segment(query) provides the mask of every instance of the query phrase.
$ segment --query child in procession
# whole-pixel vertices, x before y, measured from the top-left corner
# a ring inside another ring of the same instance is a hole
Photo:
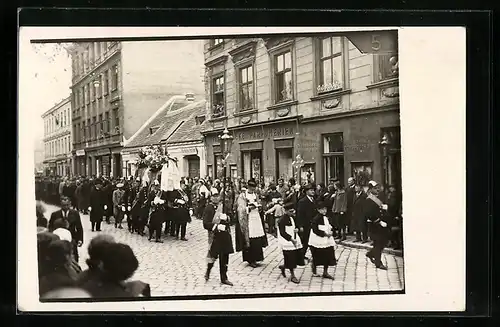
[[[283,199],[279,198],[273,198],[272,200],[272,204],[273,204],[271,208],[265,212],[265,216],[273,214],[273,219],[270,224],[269,228],[272,232],[272,234],[276,237],[278,237],[277,228],[278,230],[278,223],[279,221],[285,213],[284,204]]]
[[[317,204],[318,214],[313,219],[311,223],[311,231],[308,243],[312,254],[312,271],[314,277],[320,277],[317,273],[317,266],[324,266],[322,278],[333,279],[335,278],[328,273],[328,267],[336,265],[335,250],[336,244],[333,235],[333,228],[327,216],[327,207],[324,201]]]
[[[278,226],[278,242],[282,250],[284,259],[284,264],[279,266],[282,276],[286,278],[286,274],[285,270],[288,269],[291,275],[290,281],[297,284],[300,283],[294,273],[294,269],[298,266],[305,266],[301,240],[298,234],[298,229],[295,224],[295,220],[291,214],[286,213],[279,219]]]

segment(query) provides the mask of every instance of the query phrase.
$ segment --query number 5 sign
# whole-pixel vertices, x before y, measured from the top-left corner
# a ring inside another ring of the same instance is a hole
[[[362,32],[351,32],[344,34],[356,48],[362,53],[382,54],[386,54],[397,53],[398,49],[398,36],[396,30],[388,30],[384,31]]]

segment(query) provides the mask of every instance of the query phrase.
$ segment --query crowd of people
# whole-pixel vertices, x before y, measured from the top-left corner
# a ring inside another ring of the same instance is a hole
[[[336,265],[335,249],[338,241],[346,240],[348,235],[355,235],[355,242],[372,242],[372,248],[366,255],[378,269],[386,269],[381,260],[382,250],[390,243],[393,248],[402,249],[402,221],[400,192],[391,184],[386,191],[381,184],[371,181],[366,185],[357,185],[353,177],[348,179],[348,185],[344,187],[340,181],[331,180],[329,185],[311,183],[300,185],[293,179],[267,185],[262,181],[237,179],[181,178],[180,189],[172,191],[161,191],[159,178],[144,184],[140,178],[121,179],[76,177],[72,179],[52,177],[36,179],[36,198],[50,204],[60,204],[64,208],[72,208],[69,214],[55,212],[47,224],[48,232],[57,235],[62,234],[61,230],[69,230],[71,235],[70,247],[66,244],[66,250],[70,250],[72,260],[78,262],[78,248],[84,240],[79,213],[89,214],[92,231],[101,232],[101,222],[112,223],[120,230],[125,220],[129,232],[144,236],[147,227],[149,241],[163,242],[162,235],[187,241],[186,234],[187,225],[192,218],[201,219],[208,234],[207,266],[204,278],[208,280],[215,261],[219,260],[221,284],[232,285],[227,275],[229,255],[235,252],[242,252],[242,260],[254,269],[264,261],[263,249],[268,246],[267,233],[277,238],[283,252],[284,264],[279,267],[284,278],[288,269],[291,282],[300,283],[294,273],[294,268],[311,263],[313,275],[318,276],[316,267],[323,267],[323,277],[333,279],[327,268]],[[123,258],[124,262],[131,262],[129,271],[117,273],[120,284],[127,289],[124,282],[137,267],[132,259]],[[96,267],[103,267],[104,251],[98,255]],[[125,246],[116,252],[126,256],[129,252]],[[37,214],[37,225],[43,229],[43,219]],[[234,245],[231,231],[233,227],[235,236]],[[309,247],[312,258],[306,256]]]

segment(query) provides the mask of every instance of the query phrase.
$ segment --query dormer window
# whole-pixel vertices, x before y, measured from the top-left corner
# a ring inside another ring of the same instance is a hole
[[[201,125],[205,120],[205,116],[203,115],[199,116],[198,116],[194,119],[196,119],[196,125]]]
[[[155,127],[150,127],[149,129],[150,135],[153,135],[159,128],[159,126],[153,126]]]

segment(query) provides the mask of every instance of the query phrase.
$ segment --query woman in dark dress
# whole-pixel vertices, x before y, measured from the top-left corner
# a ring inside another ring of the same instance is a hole
[[[313,219],[311,223],[311,231],[308,242],[312,255],[312,268],[313,276],[317,277],[317,266],[324,266],[322,278],[333,279],[335,278],[328,273],[328,267],[336,265],[335,250],[335,246],[336,246],[333,235],[333,228],[327,216],[326,217],[327,209],[324,202],[320,202],[317,206],[318,214]]]

